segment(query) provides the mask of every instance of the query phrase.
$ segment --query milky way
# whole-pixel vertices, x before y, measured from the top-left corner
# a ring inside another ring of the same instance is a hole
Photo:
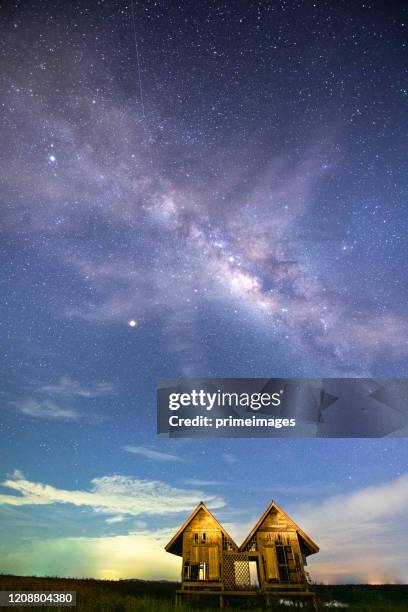
[[[71,284],[69,304],[59,306],[62,317],[99,321],[156,320],[167,330],[169,350],[179,351],[190,344],[189,334],[204,323],[197,313],[209,300],[241,316],[244,327],[250,320],[272,339],[281,339],[315,362],[322,355],[331,368],[354,373],[368,372],[386,357],[397,365],[408,351],[402,270],[393,269],[389,259],[399,260],[406,246],[402,227],[407,221],[401,192],[405,185],[398,182],[398,139],[392,104],[405,104],[404,95],[386,70],[392,49],[378,66],[372,64],[382,46],[367,29],[362,15],[349,16],[354,28],[341,39],[367,45],[363,55],[351,48],[342,51],[346,70],[336,56],[338,16],[333,12],[325,32],[317,14],[309,18],[316,31],[306,58],[297,47],[307,48],[305,32],[287,33],[279,26],[273,37],[265,32],[272,7],[258,7],[257,11],[243,10],[242,22],[219,9],[200,26],[200,34],[188,41],[193,53],[205,56],[205,78],[214,74],[214,85],[207,91],[194,74],[199,67],[187,56],[182,74],[179,63],[181,51],[172,41],[161,10],[157,9],[158,29],[142,30],[145,17],[138,15],[143,49],[147,118],[141,116],[126,10],[112,28],[83,9],[75,16],[57,12],[52,20],[37,15],[29,29],[17,11],[5,40],[3,104],[6,121],[3,150],[5,231],[31,242],[41,257],[51,257],[61,264],[61,276],[67,266],[78,272]],[[151,46],[165,26],[167,35],[166,69],[156,65],[160,50]],[[226,33],[233,29],[251,37],[249,48],[232,47]],[[391,21],[402,38],[394,41],[395,53],[405,47],[401,24]],[[199,94],[204,106],[200,126],[195,124]],[[338,94],[341,112],[329,119],[328,101],[335,108]],[[372,96],[374,76],[387,91]],[[328,58],[321,55],[322,40],[332,49]],[[379,270],[378,249],[386,258],[384,270]],[[229,83],[234,90],[223,99],[220,93]],[[177,36],[181,15],[172,15]],[[358,157],[365,157],[364,165],[349,167]],[[284,63],[280,55],[286,47],[291,54]],[[253,81],[243,76],[253,66]],[[114,40],[124,31],[128,41]],[[188,354],[180,358],[188,369]],[[350,68],[362,70],[353,77]]]

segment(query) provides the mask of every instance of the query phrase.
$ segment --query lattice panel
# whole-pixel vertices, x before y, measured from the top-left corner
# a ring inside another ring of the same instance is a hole
[[[224,586],[225,590],[247,590],[251,588],[249,562],[247,553],[231,552],[223,554],[223,570]]]

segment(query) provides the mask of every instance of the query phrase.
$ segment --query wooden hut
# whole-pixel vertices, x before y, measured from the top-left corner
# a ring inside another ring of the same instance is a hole
[[[301,528],[282,510],[272,501],[242,544],[238,547],[231,537],[208,509],[202,501],[199,504],[166,546],[166,551],[182,557],[181,589],[176,592],[178,604],[187,596],[218,595],[221,607],[226,597],[241,596],[264,596],[269,604],[277,599],[301,600],[310,604],[310,608],[316,609],[317,604],[315,596],[309,585],[304,568],[308,556],[317,552],[319,548]]]

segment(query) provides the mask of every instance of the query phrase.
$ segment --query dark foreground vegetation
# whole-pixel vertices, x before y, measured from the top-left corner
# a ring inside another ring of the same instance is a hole
[[[82,579],[70,579],[47,577],[20,577],[0,574],[0,590],[51,591],[77,591],[77,607],[41,607],[36,609],[44,611],[62,611],[77,610],[95,612],[167,612],[175,609],[174,602],[175,592],[179,585],[172,582],[146,581],[117,581]],[[408,611],[408,585],[382,585],[378,586],[364,585],[316,585],[314,588],[323,604],[323,610],[355,612],[375,612]],[[240,601],[228,610],[249,610],[257,612],[265,608],[255,599]],[[214,610],[215,606],[210,607],[207,602],[200,607],[194,602],[188,606],[183,606],[182,610],[192,612],[196,610]],[[13,610],[27,611],[28,607],[7,608]],[[292,607],[282,605],[278,609],[290,611]]]

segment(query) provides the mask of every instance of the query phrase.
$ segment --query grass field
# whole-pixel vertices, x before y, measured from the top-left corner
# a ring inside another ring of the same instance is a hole
[[[77,610],[96,612],[167,612],[175,609],[174,602],[175,592],[179,585],[171,582],[125,581],[110,581],[106,580],[23,577],[0,575],[0,590],[14,590],[77,591]],[[383,585],[379,586],[363,585],[315,585],[315,589],[324,605],[325,610],[343,610],[351,612],[372,612],[408,611],[408,585]],[[256,612],[265,609],[255,601],[241,601],[239,605],[228,610],[249,610]],[[54,606],[38,608],[44,611],[68,610],[72,608]],[[183,610],[190,611],[197,610],[198,606],[194,604],[190,606],[183,606]],[[27,611],[27,607],[18,607],[13,610]],[[282,606],[282,610],[291,610],[289,606]],[[215,608],[200,607],[201,611]]]

